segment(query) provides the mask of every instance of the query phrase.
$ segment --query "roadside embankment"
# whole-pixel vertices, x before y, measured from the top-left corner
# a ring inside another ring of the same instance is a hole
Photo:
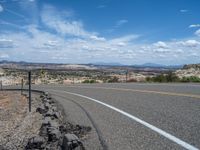
[[[39,95],[34,94],[32,102],[32,112],[28,112],[27,100],[27,96],[22,96],[17,92],[7,92],[3,91],[0,96],[0,120],[1,118],[0,127],[0,149],[25,149],[29,150],[38,149],[42,149],[71,150],[76,149],[83,150],[85,149],[82,143],[80,138],[89,132],[92,128],[72,124],[64,120],[63,112],[58,103],[47,93]]]

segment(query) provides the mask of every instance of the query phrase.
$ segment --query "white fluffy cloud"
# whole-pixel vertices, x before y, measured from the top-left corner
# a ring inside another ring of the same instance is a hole
[[[157,41],[159,42],[153,44],[155,47],[163,49],[167,49],[168,47],[166,43],[161,41]]]
[[[82,38],[82,36],[69,37],[65,38],[57,34],[49,33],[51,32],[40,30],[36,25],[31,25],[23,28],[28,32],[24,33],[6,33],[0,37],[0,45],[3,47],[7,47],[6,50],[2,55],[6,59],[6,56],[10,56],[8,58],[30,61],[49,62],[83,63],[87,63],[101,61],[109,62],[112,61],[120,61],[121,63],[132,64],[140,62],[155,62],[172,64],[175,63],[177,64],[187,60],[193,58],[192,60],[199,59],[200,53],[197,48],[200,48],[200,41],[192,39],[188,40],[178,41],[159,41],[155,43],[149,44],[135,44],[134,40],[135,40],[140,36],[136,35],[128,35],[116,38],[107,39],[93,35],[88,38]],[[187,55],[188,54],[194,54],[196,55]],[[179,59],[176,59],[178,55]],[[0,57],[2,59],[4,58]]]
[[[198,29],[195,33],[195,35],[200,36],[200,29]]]
[[[0,58],[3,59],[8,59],[9,57],[9,55],[8,54],[0,53]]]
[[[191,47],[196,47],[200,45],[200,42],[199,42],[195,40],[188,40],[180,43],[184,45],[184,46]]]
[[[13,46],[13,41],[9,39],[7,39],[1,38],[0,41],[0,48],[12,48]]]
[[[60,12],[51,6],[46,6],[42,9],[41,20],[46,29],[33,25],[23,26],[21,31],[15,32],[5,32],[0,33],[0,52],[3,51],[0,55],[0,59],[6,58],[12,58],[12,60],[38,61],[41,62],[53,62],[76,63],[106,62],[116,62],[120,61],[121,63],[130,64],[150,62],[171,64],[186,63],[200,59],[200,43],[199,39],[193,39],[170,41],[160,41],[153,43],[139,44],[135,41],[140,38],[140,35],[133,34],[109,38],[104,37],[98,33],[95,33],[86,29],[81,21],[73,18],[73,14],[70,12]],[[123,21],[121,23],[125,22],[127,21]],[[187,55],[192,54],[194,55]]]
[[[103,37],[97,37],[96,35],[92,35],[91,37],[90,35],[90,39],[98,41],[104,41],[107,40]]]
[[[181,63],[185,61],[194,57],[194,59],[199,59],[200,53],[198,49],[200,46],[200,42],[196,40],[174,41],[169,42],[160,41],[150,44],[135,44],[134,40],[139,37],[136,35],[129,35],[111,39],[104,39],[106,38],[98,39],[96,36],[88,38],[76,37],[64,38],[61,36],[50,33],[46,31],[42,31],[35,26],[26,27],[27,33],[11,33],[3,35],[1,38],[3,42],[6,42],[11,45],[15,45],[3,54],[8,56],[13,59],[19,58],[18,59],[22,58],[28,61],[53,62],[80,63],[101,62],[119,61],[122,63],[130,64],[146,62],[155,62],[172,64],[175,63]],[[179,59],[175,58],[179,55]],[[188,54],[194,54],[196,55],[187,55]],[[2,38],[3,37],[8,37],[6,38]]]

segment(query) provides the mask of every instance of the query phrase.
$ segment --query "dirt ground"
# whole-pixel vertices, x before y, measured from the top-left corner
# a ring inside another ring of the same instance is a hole
[[[27,97],[20,94],[20,92],[13,92],[0,91],[0,146],[6,149],[23,149],[26,144],[28,139],[38,134],[42,121],[42,116],[38,113],[36,113],[35,108],[41,104],[39,100],[39,95],[33,95],[32,102],[32,112],[28,112],[28,104]]]

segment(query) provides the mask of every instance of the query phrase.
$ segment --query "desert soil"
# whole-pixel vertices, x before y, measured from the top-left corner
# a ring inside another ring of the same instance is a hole
[[[42,114],[36,113],[35,109],[42,103],[39,100],[39,95],[33,95],[32,98],[32,112],[29,112],[28,107],[28,101],[26,96],[21,96],[20,92],[16,92],[0,91],[0,149],[23,149],[26,144],[28,139],[37,135],[41,126],[42,122]]]

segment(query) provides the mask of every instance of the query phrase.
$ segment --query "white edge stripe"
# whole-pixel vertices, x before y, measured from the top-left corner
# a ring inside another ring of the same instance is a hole
[[[120,113],[128,117],[145,126],[156,132],[170,140],[185,148],[189,150],[199,150],[199,149],[189,144],[174,136],[168,133],[161,129],[157,128],[157,127],[150,124],[134,116],[115,107],[105,103],[97,100],[80,94],[64,91],[61,91],[72,95],[73,95],[85,98],[96,102],[107,107]],[[56,90],[51,90],[54,91],[58,91]]]

